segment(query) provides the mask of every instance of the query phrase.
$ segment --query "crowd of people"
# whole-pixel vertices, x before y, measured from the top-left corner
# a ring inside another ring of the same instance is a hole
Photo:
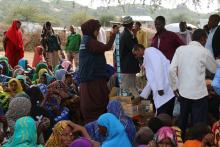
[[[70,25],[70,32],[66,44],[62,49],[60,37],[54,32],[51,22],[46,22],[43,27],[40,44],[35,48],[32,66],[24,57],[24,48],[21,29],[21,22],[17,20],[13,21],[12,26],[5,32],[3,41],[5,56],[0,56],[0,120],[1,124],[0,135],[0,142],[3,147],[34,147],[38,146],[53,147],[147,147],[220,147],[220,142],[219,97],[215,92],[210,84],[214,77],[218,65],[220,41],[218,41],[220,16],[215,14],[210,16],[207,26],[202,29],[191,30],[184,21],[180,23],[180,33],[175,33],[165,29],[166,21],[163,16],[156,17],[155,22],[156,33],[152,39],[151,43],[148,42],[147,32],[143,30],[140,22],[134,22],[130,16],[123,17],[121,25],[125,29],[120,33],[118,24],[113,26],[108,41],[104,38],[100,37],[101,25],[98,20],[90,19],[81,25],[82,36],[75,32],[75,27]],[[146,126],[142,126],[132,118],[127,116],[122,103],[118,100],[110,100],[109,93],[112,87],[118,87],[129,95],[133,95],[136,102],[144,101],[148,98],[154,105],[154,117],[146,119]],[[137,89],[136,80],[136,74],[144,69],[148,84],[142,89]],[[106,63],[105,52],[114,49],[114,56],[119,48],[120,60],[114,57],[114,63],[113,67]],[[115,43],[116,35],[120,35],[118,48]],[[114,78],[113,86],[107,85]],[[120,72],[121,78],[120,83],[117,72]],[[115,71],[118,66],[120,70]]]

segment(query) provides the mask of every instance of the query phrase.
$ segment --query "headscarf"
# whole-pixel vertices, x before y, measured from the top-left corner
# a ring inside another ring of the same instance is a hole
[[[67,71],[63,69],[59,69],[61,70],[57,70],[55,73],[55,76],[56,80],[62,80],[65,75],[67,72]]]
[[[95,30],[99,30],[99,29],[101,26],[100,22],[97,20],[91,19],[87,21],[81,25],[81,28],[83,35],[87,35],[94,38],[95,39],[97,39],[93,34]]]
[[[93,145],[90,140],[89,140],[85,138],[81,138],[74,140],[69,147],[93,147]]]
[[[25,71],[24,70],[24,69],[20,67],[16,69],[13,71],[13,75],[14,79],[17,75],[23,75]]]
[[[67,72],[71,64],[71,62],[67,60],[64,60],[61,65]]]
[[[131,147],[131,144],[125,132],[125,130],[123,126],[120,122],[113,114],[109,113],[106,113],[102,115],[98,118],[98,125],[105,127],[106,127],[107,131],[107,135],[105,140],[102,145],[102,147],[123,147],[121,146]]]
[[[48,73],[48,70],[44,68],[40,69],[40,71],[38,73],[38,78],[40,78],[43,74]]]
[[[214,135],[214,141],[216,145],[220,145],[220,120],[216,122],[215,122],[212,127],[212,131]]]
[[[65,84],[61,81],[56,81],[52,83],[48,86],[47,96],[46,94],[46,100],[44,106],[45,109],[49,112],[51,116],[55,118],[56,116],[57,118],[57,114],[53,112],[54,107],[55,108],[61,112],[63,111],[63,107],[61,105],[61,101],[67,98],[68,96],[69,98]]]
[[[61,147],[62,145],[61,138],[61,134],[63,131],[68,125],[68,121],[64,121],[66,120],[62,121],[61,121],[56,124],[53,129],[53,132],[50,137],[48,141],[46,142],[45,147]]]
[[[48,69],[48,67],[46,63],[40,63],[38,64],[37,64],[35,73],[33,77],[33,81],[35,81],[40,77],[38,75],[40,70],[43,69]]]
[[[15,97],[17,98],[13,98],[9,104],[9,107],[7,113],[6,111],[6,115],[8,122],[9,126],[12,127],[13,127],[17,119],[18,119],[25,116],[29,115],[31,108],[31,101],[28,99],[24,97]]]
[[[43,47],[41,46],[37,46],[34,51],[34,56],[32,64],[32,67],[36,67],[38,63],[40,63],[43,59],[43,58],[42,54],[39,54],[43,51]]]
[[[20,93],[24,90],[23,89],[19,80],[15,78],[11,78],[13,79],[10,79],[8,83],[8,87],[11,88],[11,86],[10,86],[12,82],[16,82],[17,84],[16,94],[19,93]]]
[[[17,74],[16,79],[21,80],[23,80],[26,85],[26,77],[23,75],[18,75]]]
[[[111,101],[110,101],[107,107],[107,112],[110,113],[114,114],[120,121],[123,125],[130,141],[131,142],[135,141],[134,140],[134,138],[136,133],[136,129],[134,124],[131,118],[125,115],[124,111],[121,104],[118,100],[113,100]]]
[[[177,143],[175,133],[171,127],[163,127],[159,129],[156,135],[156,142],[159,143],[160,142],[164,139],[169,138],[174,146],[177,147]]]
[[[28,62],[26,59],[20,59],[18,62],[19,67],[20,66],[25,70],[27,70],[27,66]]]
[[[14,133],[12,137],[7,143],[2,146],[4,147],[44,147],[42,146],[37,146],[37,130],[35,121],[30,117],[23,117],[19,119],[16,122],[14,129]]]
[[[5,68],[7,69],[5,69],[6,73],[3,74],[7,76],[11,76],[10,73],[11,75],[10,67],[8,62],[8,58],[4,56],[0,56],[0,62],[4,62],[6,66]]]

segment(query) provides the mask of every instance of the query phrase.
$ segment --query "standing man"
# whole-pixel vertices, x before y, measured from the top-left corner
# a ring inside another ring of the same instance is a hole
[[[81,37],[80,34],[76,33],[75,30],[74,26],[72,26],[74,25],[70,26],[70,30],[71,34],[68,36],[66,45],[65,49],[66,55],[67,53],[67,58],[71,63],[71,65],[74,59],[75,68],[77,68],[79,63],[79,49],[81,41]]]
[[[207,39],[207,35],[205,31],[201,29],[194,30],[192,37],[192,42],[188,45],[179,47],[176,52],[174,56],[171,64],[170,71],[169,75],[170,75],[171,86],[174,91],[175,95],[179,96],[180,106],[180,111],[181,123],[180,125],[184,136],[185,132],[187,126],[189,114],[191,114],[193,124],[200,123],[200,122],[207,123],[208,103],[208,93],[205,80],[205,72],[207,68],[211,73],[215,73],[217,65],[214,58],[208,50],[204,48]],[[177,83],[178,80],[178,85]]]
[[[173,114],[174,105],[175,101],[174,94],[169,83],[169,73],[170,61],[157,49],[153,47],[147,48],[145,49],[143,45],[139,44],[135,46],[133,50],[133,54],[137,57],[144,57],[144,60],[143,65],[145,69],[146,73],[146,77],[148,80],[148,82],[143,91],[141,94],[142,97],[147,98],[148,98],[149,95],[151,90],[153,91],[153,98],[155,106],[157,110],[157,115],[164,113],[169,114],[171,117]]]
[[[166,30],[165,27],[166,22],[164,17],[162,16],[157,16],[155,20],[155,27],[157,32],[154,37],[153,37],[151,46],[159,49],[166,57],[166,58],[170,60],[171,63],[174,54],[176,50],[179,46],[184,45],[183,41],[173,32],[169,31]]]
[[[190,41],[191,43],[192,40],[192,32],[188,30],[187,29],[187,23],[185,21],[181,21],[179,24],[180,32],[177,33],[177,34],[183,42],[184,44],[188,45]]]
[[[132,32],[133,24],[134,23],[131,17],[129,16],[127,16],[123,18],[123,22],[122,25],[124,26],[124,30],[121,34],[120,39],[120,55],[121,67],[122,79],[122,83],[121,87],[122,89],[131,91],[135,92],[136,90],[136,72],[137,74],[140,70],[138,59],[136,59],[132,53],[132,50],[135,45],[139,43],[138,42],[135,34]]]
[[[207,42],[205,46],[213,55],[216,58],[220,58],[220,40],[219,42],[220,34],[220,27],[218,25],[220,21],[220,16],[218,14],[214,14],[209,17],[208,26],[209,31],[208,36]]]
[[[140,22],[136,22],[135,25],[135,31],[137,31],[137,35],[136,35],[138,42],[138,44],[142,44],[145,48],[148,46],[147,33],[140,27],[142,26]]]

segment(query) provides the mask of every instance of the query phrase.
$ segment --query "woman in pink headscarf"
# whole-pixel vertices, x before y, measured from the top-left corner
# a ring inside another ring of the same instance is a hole
[[[32,64],[32,67],[36,67],[36,65],[42,61],[43,61],[43,47],[41,46],[37,46],[35,49],[34,56]]]
[[[170,127],[161,127],[163,128],[159,129],[156,135],[156,142],[158,145],[158,147],[164,147],[162,146],[166,145],[166,147],[177,147],[176,135],[175,134],[174,130]]]
[[[71,67],[71,62],[67,60],[63,60],[62,64],[60,65],[65,69],[63,70],[69,71]]]
[[[21,29],[20,31],[21,22],[17,20],[14,20],[11,27],[8,30],[5,34],[4,43],[5,52],[5,56],[9,59],[9,63],[13,68],[17,65],[19,60],[24,57],[24,47],[23,43],[22,34]]]

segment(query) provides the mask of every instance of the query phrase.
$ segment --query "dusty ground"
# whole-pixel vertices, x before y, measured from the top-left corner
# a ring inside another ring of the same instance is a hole
[[[26,59],[27,59],[30,65],[32,65],[32,61],[34,56],[34,52],[25,52],[25,56],[24,54],[25,58]],[[107,63],[112,65],[113,63],[113,55],[112,51],[108,51],[107,53],[106,51],[106,57]],[[4,52],[2,51],[0,51],[0,55],[4,55]]]

